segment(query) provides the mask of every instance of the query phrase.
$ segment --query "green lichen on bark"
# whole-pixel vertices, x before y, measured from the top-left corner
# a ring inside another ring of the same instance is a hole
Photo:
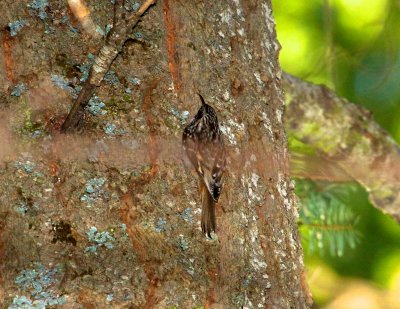
[[[366,190],[373,205],[400,222],[400,183],[397,176],[400,164],[399,154],[400,150],[399,146],[373,119],[370,113],[363,108],[338,97],[326,87],[314,85],[300,80],[288,74],[283,75],[287,106],[285,118],[288,135],[314,148],[318,153],[331,161],[348,176],[348,179],[353,179],[361,184]]]

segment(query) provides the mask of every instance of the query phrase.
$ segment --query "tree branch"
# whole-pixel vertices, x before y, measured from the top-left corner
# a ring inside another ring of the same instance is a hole
[[[400,222],[400,149],[392,137],[373,120],[372,114],[361,106],[349,103],[346,99],[338,97],[335,93],[324,86],[320,86],[305,82],[288,74],[283,73],[283,85],[286,92],[286,110],[285,121],[289,136],[293,137],[310,146],[322,157],[323,170],[327,164],[327,169],[332,169],[332,165],[338,167],[341,177],[355,180],[365,188],[373,205]],[[314,158],[312,165],[316,166]]]
[[[155,0],[146,0],[136,13],[132,13],[129,17],[119,19],[108,35],[105,44],[100,49],[89,74],[89,77],[84,84],[80,93],[61,128],[61,132],[65,133],[78,127],[84,114],[84,110],[95,90],[101,83],[105,75],[108,71],[112,63],[122,49],[125,42],[129,37],[129,34],[139,21],[141,16],[152,5],[157,1]]]

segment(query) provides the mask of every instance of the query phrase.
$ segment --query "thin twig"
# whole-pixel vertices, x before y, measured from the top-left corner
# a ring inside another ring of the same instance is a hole
[[[133,20],[135,14],[136,15],[142,16],[144,12],[152,5],[156,3],[156,0],[146,0],[144,4],[141,6],[137,12],[132,14],[130,18],[129,16],[128,19],[128,21],[131,17]]]
[[[117,1],[114,1],[113,6],[113,22],[112,26],[115,27],[116,23],[116,19],[117,11],[116,6],[117,8]]]
[[[96,25],[92,19],[90,15],[90,11],[88,7],[86,5],[84,1],[80,0],[68,0],[68,3],[71,10],[76,19],[80,22],[84,31],[93,37],[97,39],[101,37],[100,33],[96,31]]]
[[[132,14],[126,18],[120,18],[116,23],[109,33],[105,42],[98,52],[90,71],[89,76],[82,88],[82,89],[78,97],[75,101],[66,119],[61,128],[61,133],[66,133],[77,129],[84,114],[84,110],[93,94],[95,90],[101,83],[105,75],[118,54],[122,49],[125,42],[127,40],[132,29],[136,26],[144,12],[146,12],[148,8],[156,2],[156,0],[147,0],[139,9],[137,12]]]

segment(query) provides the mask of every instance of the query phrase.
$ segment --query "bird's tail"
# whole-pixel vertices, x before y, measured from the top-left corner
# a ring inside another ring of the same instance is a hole
[[[202,231],[208,238],[212,238],[211,236],[211,232],[215,232],[216,228],[215,207],[215,202],[202,180],[200,180],[200,191],[202,202],[202,206],[201,225]]]

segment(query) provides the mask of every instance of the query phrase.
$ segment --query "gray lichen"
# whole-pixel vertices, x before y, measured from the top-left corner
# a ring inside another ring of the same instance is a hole
[[[20,83],[16,85],[13,89],[11,93],[11,97],[12,96],[18,97],[21,96],[23,92],[24,92],[28,89],[27,85],[23,83]]]
[[[125,1],[125,3],[124,8],[128,11],[137,11],[140,7],[140,2],[132,0],[129,0]]]
[[[155,231],[159,233],[163,232],[164,230],[165,232],[166,223],[167,223],[165,219],[163,218],[159,218],[155,226]]]
[[[111,85],[116,86],[120,86],[121,84],[115,72],[110,70],[110,71],[107,72],[104,77],[104,81]]]
[[[104,184],[105,184],[106,180],[105,178],[99,178],[95,177],[87,181],[85,191],[85,193],[81,196],[80,200],[84,202],[86,202],[90,204],[94,203],[97,199],[101,199],[105,196],[105,192],[103,188]]]
[[[190,208],[186,208],[182,213],[181,215],[182,217],[186,222],[193,223],[192,209]]]
[[[92,226],[87,233],[88,240],[93,244],[85,248],[85,252],[92,252],[92,253],[96,252],[99,247],[105,247],[109,249],[113,249],[114,247],[114,241],[115,241],[114,237],[112,237],[108,231],[105,231],[99,232],[96,227]]]
[[[189,112],[185,110],[185,111],[180,112],[174,107],[171,108],[171,113],[179,120],[182,125],[185,125],[189,116]]]
[[[180,234],[177,242],[178,247],[183,251],[185,251],[189,249],[189,241],[183,236],[185,235]]]
[[[20,274],[16,277],[15,282],[23,292],[30,293],[30,297],[22,296],[15,296],[12,304],[8,309],[25,308],[45,308],[49,306],[61,305],[66,303],[65,297],[57,295],[54,288],[59,284],[60,278],[63,273],[63,268],[60,264],[52,268],[46,268],[40,263],[35,263],[35,267],[31,269],[27,269],[20,272]]]
[[[51,79],[56,86],[70,93],[70,94],[73,98],[77,98],[79,93],[80,89],[77,87],[74,88],[68,80],[64,77],[59,75],[53,74],[51,77]]]
[[[23,20],[17,20],[13,22],[10,22],[8,25],[11,37],[12,36],[16,36],[21,29],[26,25],[26,22]]]
[[[106,115],[107,113],[107,112],[104,108],[106,107],[105,103],[98,98],[97,96],[93,96],[89,101],[87,108],[87,109],[91,114],[95,116],[102,115]]]
[[[43,20],[47,18],[46,8],[49,6],[48,0],[34,0],[27,6],[34,10],[39,18]]]
[[[34,169],[36,165],[34,162],[29,159],[22,161],[17,161],[14,165],[17,169],[25,171],[25,172],[30,174],[33,173]]]
[[[141,80],[139,78],[135,77],[128,77],[128,81],[134,85],[136,85],[136,86],[141,84]]]
[[[88,53],[87,58],[87,59],[83,64],[79,66],[79,69],[82,74],[80,81],[83,82],[87,80],[88,79],[90,70],[94,62],[95,57],[92,53]]]
[[[113,135],[117,132],[116,131],[117,126],[115,124],[111,123],[106,123],[105,127],[104,128],[104,132],[108,135]]]

